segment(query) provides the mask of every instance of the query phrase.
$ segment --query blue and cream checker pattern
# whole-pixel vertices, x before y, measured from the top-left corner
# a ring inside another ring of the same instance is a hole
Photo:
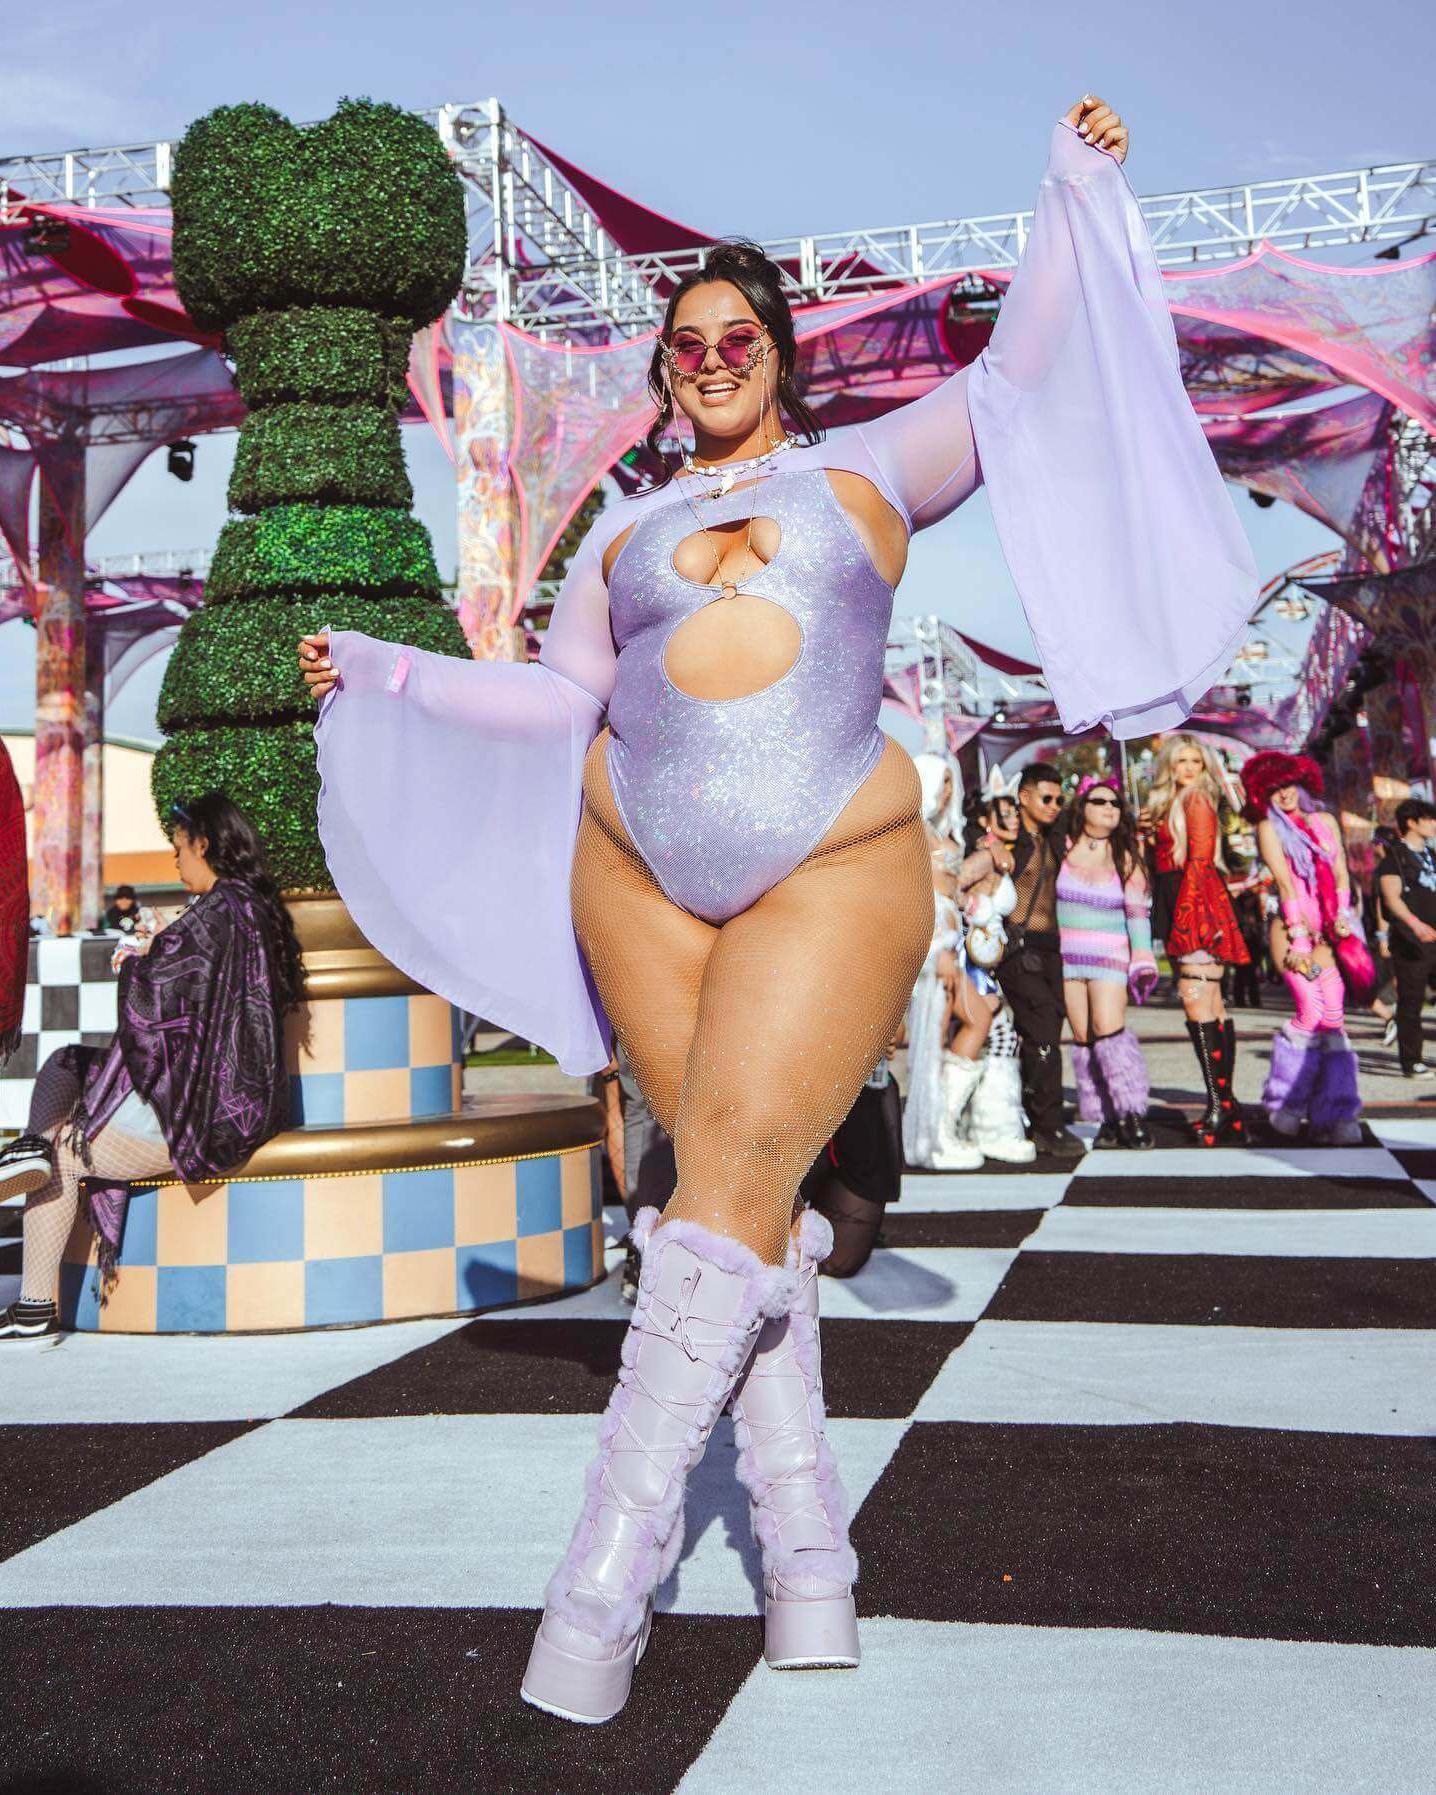
[[[602,1213],[594,1148],[516,1161],[320,1178],[135,1188],[129,1203],[116,1287],[102,1309],[96,1300],[89,1229],[79,1222],[67,1247],[61,1282],[62,1310],[78,1329],[124,1332],[227,1332],[313,1327],[467,1312],[585,1288],[603,1274]]]
[[[328,1000],[310,1005],[294,1026],[290,1047],[292,1119],[294,1125],[331,1126],[419,1119],[456,1113],[461,1106],[457,1016],[446,1000],[426,994]]]
[[[107,1045],[117,1025],[117,979],[109,963],[120,936],[112,934],[31,940],[20,1042],[14,1054],[0,1069],[0,1131],[22,1130],[27,1123],[33,1081],[38,1070],[53,1051],[70,1044]]]

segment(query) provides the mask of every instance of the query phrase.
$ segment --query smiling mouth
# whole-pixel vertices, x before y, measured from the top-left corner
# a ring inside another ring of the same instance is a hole
[[[699,388],[700,398],[707,402],[721,402],[733,396],[739,389],[737,381],[719,381]]]

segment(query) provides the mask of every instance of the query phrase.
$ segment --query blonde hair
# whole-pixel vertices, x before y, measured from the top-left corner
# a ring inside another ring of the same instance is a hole
[[[1199,793],[1207,798],[1219,818],[1226,793],[1226,784],[1221,764],[1212,748],[1195,734],[1184,732],[1164,737],[1156,754],[1146,812],[1147,818],[1154,828],[1165,822],[1171,837],[1174,864],[1185,866],[1187,855],[1186,803],[1193,793]],[[1195,750],[1202,760],[1202,773],[1189,786],[1179,787],[1175,775],[1175,762],[1179,753],[1187,749]],[[1216,864],[1225,870],[1222,834],[1217,830]]]

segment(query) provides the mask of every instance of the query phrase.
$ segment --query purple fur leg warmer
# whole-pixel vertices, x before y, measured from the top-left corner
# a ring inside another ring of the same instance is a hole
[[[1262,1103],[1269,1117],[1281,1112],[1299,1117],[1305,1115],[1311,1100],[1322,1058],[1321,1048],[1315,1036],[1295,1029],[1286,1023],[1273,1037],[1271,1065],[1263,1088]]]
[[[1078,1095],[1078,1113],[1081,1121],[1100,1122],[1108,1119],[1093,1070],[1092,1059],[1092,1049],[1087,1045],[1074,1044],[1072,1051],[1075,1081]]]
[[[1361,1110],[1356,1056],[1344,1033],[1327,1033],[1320,1056],[1320,1064],[1310,1102],[1310,1121],[1314,1132],[1325,1132],[1338,1123],[1356,1121]]]
[[[1106,1093],[1116,1116],[1145,1116],[1148,1108],[1150,1087],[1147,1067],[1139,1041],[1129,1028],[1119,1033],[1094,1039],[1092,1050]]]

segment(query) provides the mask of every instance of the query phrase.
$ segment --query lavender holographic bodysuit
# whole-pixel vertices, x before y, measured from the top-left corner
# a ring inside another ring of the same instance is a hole
[[[783,454],[761,479],[757,509],[780,522],[779,551],[741,586],[788,609],[804,637],[796,663],[770,687],[727,701],[683,695],[663,673],[669,634],[704,604],[729,602],[674,571],[672,549],[696,528],[681,483],[606,507],[570,564],[537,665],[466,662],[336,630],[331,642],[341,684],[325,699],[317,726],[320,834],[335,884],[367,939],[420,984],[554,1052],[566,1073],[590,1074],[607,1064],[610,1030],[575,936],[569,888],[587,752],[609,715],[608,779],[632,841],[675,904],[717,922],[736,915],[806,858],[879,759],[883,646],[892,600],[829,484],[827,468],[866,478],[911,532],[938,522],[985,483],[1001,545],[1064,727],[1073,735],[1102,724],[1128,738],[1177,726],[1228,666],[1259,595],[1255,561],[1182,382],[1177,341],[1144,218],[1121,164],[1058,122],[1030,233],[986,349],[920,398]],[[722,501],[694,498],[706,522],[746,517],[755,495],[741,488]],[[631,525],[631,533],[604,580],[603,553]]]
[[[878,726],[886,641],[894,599],[820,467],[798,472],[776,471],[761,484],[758,508],[781,526],[781,542],[773,560],[742,580],[742,591],[783,606],[798,623],[803,638],[795,662],[774,684],[733,699],[696,698],[677,688],[664,669],[669,636],[702,607],[731,601],[676,571],[673,552],[696,525],[682,500],[651,511],[638,523],[610,571],[608,593],[613,636],[619,653],[609,715],[607,765],[613,794],[632,841],[671,900],[714,924],[742,912],[798,865],[822,837],[881,756],[885,738]],[[698,500],[704,525],[747,518],[756,497],[750,486],[716,501]]]

